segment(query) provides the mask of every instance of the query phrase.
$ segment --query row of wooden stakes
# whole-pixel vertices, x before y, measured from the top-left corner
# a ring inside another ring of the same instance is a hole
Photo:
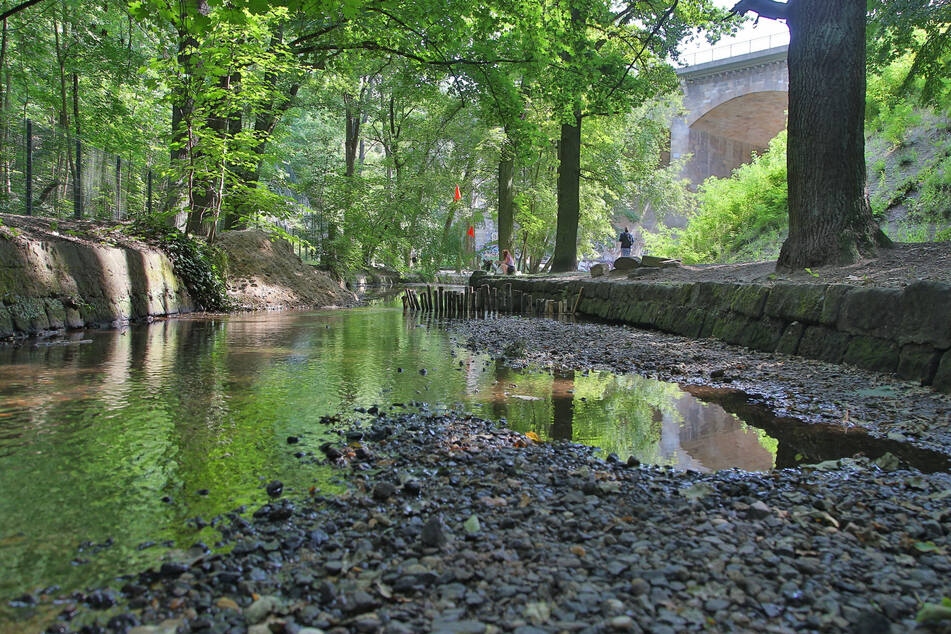
[[[566,300],[553,300],[541,298],[535,298],[532,294],[513,289],[511,284],[507,283],[501,289],[484,284],[478,287],[466,286],[462,291],[427,285],[424,289],[406,288],[402,296],[403,312],[418,312],[431,313],[447,316],[458,316],[481,313],[514,313],[551,316],[575,315],[583,291],[580,288],[573,302]]]

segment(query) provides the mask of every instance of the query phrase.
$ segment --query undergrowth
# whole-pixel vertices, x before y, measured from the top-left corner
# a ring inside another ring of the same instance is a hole
[[[130,227],[130,231],[163,251],[172,262],[176,275],[181,279],[190,295],[200,309],[207,311],[227,311],[233,309],[233,303],[227,295],[224,275],[226,259],[224,253],[215,247],[204,242],[187,236],[179,230],[158,223],[145,221],[138,222]]]

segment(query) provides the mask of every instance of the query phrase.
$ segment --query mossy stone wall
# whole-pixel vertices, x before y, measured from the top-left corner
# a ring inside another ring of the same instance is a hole
[[[579,289],[582,293],[578,312],[612,321],[696,338],[709,337],[758,350],[791,354],[888,373],[951,393],[951,285],[921,280],[902,289],[836,285],[780,283],[769,285],[712,282],[668,283],[598,279],[566,280],[486,277],[479,282],[502,288],[510,282],[513,289],[545,299],[574,301]]]
[[[161,251],[144,246],[140,248],[118,247],[67,240],[38,240],[19,236],[0,238],[0,338],[40,334],[53,330],[115,324],[148,317],[191,312],[195,308],[191,298],[174,273],[172,263]]]

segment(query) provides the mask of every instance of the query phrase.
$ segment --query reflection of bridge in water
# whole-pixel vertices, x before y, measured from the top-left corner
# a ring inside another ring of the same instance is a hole
[[[772,138],[785,128],[788,99],[788,77],[786,61],[788,35],[756,39],[688,54],[681,59],[689,65],[677,70],[684,96],[685,116],[675,120],[671,126],[671,158],[676,159],[689,154],[690,158],[684,169],[684,174],[695,186],[710,176],[727,177],[734,168],[751,160],[752,154],[764,151]]]

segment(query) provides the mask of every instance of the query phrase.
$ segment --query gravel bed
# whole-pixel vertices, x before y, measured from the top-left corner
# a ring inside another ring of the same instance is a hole
[[[375,413],[358,427],[340,427],[338,441],[320,448],[350,485],[342,495],[327,497],[316,491],[286,498],[278,481],[267,485],[273,501],[246,516],[237,512],[212,520],[223,536],[217,554],[197,545],[190,556],[117,581],[116,588],[80,592],[57,601],[60,615],[49,632],[228,632],[275,633],[538,632],[869,632],[948,631],[949,620],[920,625],[914,618],[923,607],[927,611],[950,594],[951,475],[884,470],[861,460],[846,460],[835,470],[796,469],[757,474],[735,471],[701,474],[625,463],[572,443],[541,443],[487,421],[460,414]],[[28,595],[19,600],[25,612],[42,608]]]
[[[860,427],[879,437],[885,437],[951,455],[951,396],[885,374],[793,356],[755,351],[710,339],[698,340],[628,327],[596,323],[574,323],[545,319],[504,316],[492,319],[449,322],[453,336],[471,348],[503,359],[508,366],[587,370],[608,370],[620,373],[633,373],[688,385],[701,385],[742,391],[779,415],[848,428]]]

